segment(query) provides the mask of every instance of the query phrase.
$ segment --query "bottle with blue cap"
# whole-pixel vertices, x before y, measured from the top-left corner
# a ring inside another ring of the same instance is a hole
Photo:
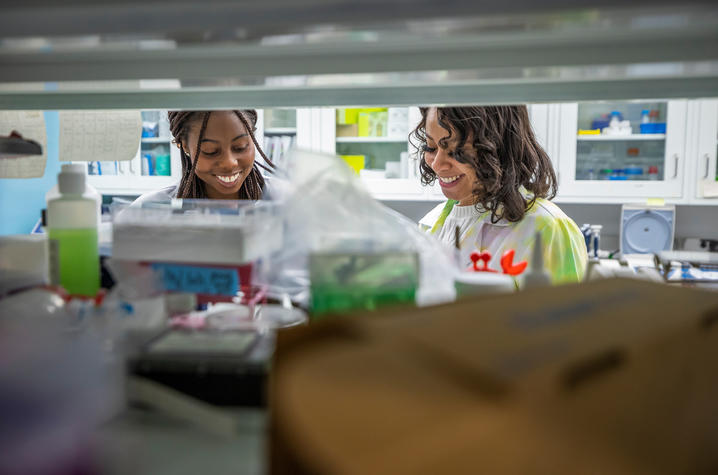
[[[641,124],[651,123],[650,113],[650,110],[646,109],[642,110],[641,120]]]

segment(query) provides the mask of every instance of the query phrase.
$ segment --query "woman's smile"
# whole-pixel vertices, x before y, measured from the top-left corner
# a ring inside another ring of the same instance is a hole
[[[466,176],[465,174],[461,174],[453,176],[445,177],[439,176],[439,183],[442,188],[451,188],[458,185],[462,178]]]
[[[224,175],[214,174],[215,177],[218,181],[220,185],[230,188],[234,187],[242,173],[240,170],[235,173],[230,175]]]

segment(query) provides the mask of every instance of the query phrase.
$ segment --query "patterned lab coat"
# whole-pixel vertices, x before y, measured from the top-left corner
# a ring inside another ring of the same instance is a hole
[[[474,206],[458,206],[454,200],[450,200],[437,206],[419,221],[419,225],[424,231],[434,234],[445,244],[454,247],[456,225],[460,227],[460,261],[463,267],[471,266],[470,254],[474,251],[487,251],[492,255],[489,267],[501,272],[500,260],[505,250],[515,249],[514,264],[524,260],[531,262],[531,255],[536,232],[540,230],[544,249],[544,267],[550,274],[554,284],[577,282],[583,279],[588,257],[584,238],[576,224],[553,203],[545,199],[537,199],[534,205],[519,222],[509,222],[503,219],[492,225],[490,211],[477,211]]]

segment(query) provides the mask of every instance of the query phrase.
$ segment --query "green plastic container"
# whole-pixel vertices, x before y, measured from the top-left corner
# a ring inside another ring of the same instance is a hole
[[[343,313],[355,310],[374,310],[385,305],[414,303],[418,286],[419,265],[416,253],[407,252],[395,253],[329,253],[311,254],[310,259],[311,297],[311,317],[316,318],[329,313]]]

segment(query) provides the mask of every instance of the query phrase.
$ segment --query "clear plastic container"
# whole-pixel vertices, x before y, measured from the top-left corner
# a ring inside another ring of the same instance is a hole
[[[47,203],[47,219],[50,278],[52,283],[61,285],[69,294],[94,297],[99,289],[100,277],[98,249],[98,204],[94,197],[83,195],[86,192],[84,166],[79,164],[65,164],[58,176],[58,186],[59,196],[51,199]]]

